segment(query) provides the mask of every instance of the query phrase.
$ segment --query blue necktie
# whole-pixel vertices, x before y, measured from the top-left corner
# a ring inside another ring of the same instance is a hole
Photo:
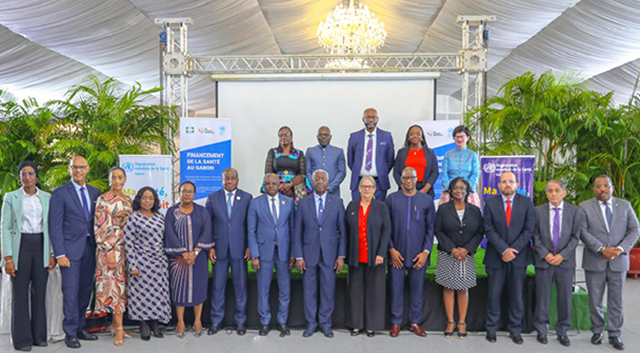
[[[275,200],[275,198],[272,198],[271,201],[272,201],[271,210],[272,215],[274,224],[277,224],[278,219],[276,207]]]
[[[609,230],[610,231],[611,231],[612,223],[612,212],[610,207],[609,206],[608,202],[604,202],[605,208],[606,219]]]
[[[231,217],[232,209],[232,201],[233,193],[228,193],[227,196],[227,210],[229,218]]]
[[[85,214],[85,217],[88,222],[90,221],[91,215],[90,217],[90,212],[88,206],[85,189],[85,187],[81,187],[80,190],[81,196],[81,200]]]
[[[323,215],[323,209],[324,211],[323,204],[323,199],[321,198],[319,198],[318,216],[318,218],[319,223],[323,222],[322,221]]]

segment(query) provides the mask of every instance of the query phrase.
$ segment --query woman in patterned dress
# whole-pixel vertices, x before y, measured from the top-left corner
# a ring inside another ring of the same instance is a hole
[[[306,178],[306,165],[303,151],[295,148],[293,144],[293,134],[291,128],[284,126],[279,129],[278,134],[279,144],[277,147],[269,149],[265,164],[265,175],[271,173],[278,175],[280,182],[280,193],[293,198],[296,205],[298,200],[311,192],[311,186]]]
[[[164,217],[159,211],[159,199],[155,190],[148,186],[140,189],[133,200],[133,208],[134,212],[127,221],[124,232],[124,241],[129,272],[127,308],[129,318],[139,321],[141,338],[147,342],[150,338],[150,331],[158,338],[164,337],[159,327],[158,322],[168,323],[171,318],[171,301],[169,293],[169,269],[168,259],[164,251],[163,241],[164,235]]]
[[[470,185],[463,177],[457,177],[451,181],[447,192],[452,196],[452,201],[439,206],[435,222],[435,235],[438,240],[438,258],[436,272],[436,282],[443,287],[443,296],[445,309],[448,321],[444,334],[446,338],[452,337],[455,329],[454,314],[454,307],[457,293],[459,315],[458,332],[458,338],[466,338],[467,333],[465,321],[468,307],[468,289],[476,286],[476,279],[474,255],[483,237],[484,232],[482,215],[480,209],[469,202]]]
[[[456,148],[446,153],[442,163],[442,189],[447,188],[452,180],[457,177],[463,177],[470,185],[470,189],[468,193],[468,199],[470,203],[482,209],[482,203],[477,193],[479,174],[479,162],[477,153],[469,149],[467,145],[471,137],[470,129],[463,125],[459,125],[452,131],[452,136],[456,144]],[[449,202],[451,198],[448,192],[443,191],[439,201],[439,205]]]
[[[96,203],[94,224],[97,247],[96,256],[96,311],[109,313],[113,314],[113,320],[110,329],[115,338],[115,346],[122,346],[126,334],[122,327],[126,301],[125,287],[126,283],[124,238],[123,233],[125,223],[132,210],[130,198],[121,192],[126,181],[126,175],[123,169],[115,167],[109,171],[110,190],[99,197]]]
[[[187,181],[181,184],[179,189],[181,201],[167,211],[165,218],[165,252],[169,255],[170,287],[172,301],[176,307],[177,321],[177,338],[184,338],[186,329],[184,318],[185,307],[194,307],[194,328],[196,337],[200,337],[203,331],[201,319],[203,303],[207,298],[208,274],[208,251],[213,245],[211,226],[211,218],[205,208],[193,202],[196,190],[194,183]]]

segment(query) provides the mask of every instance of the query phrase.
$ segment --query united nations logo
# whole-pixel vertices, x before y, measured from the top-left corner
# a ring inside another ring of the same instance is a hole
[[[134,166],[133,163],[129,162],[124,162],[121,167],[126,171],[124,172],[132,172],[134,170]]]
[[[219,126],[219,133],[220,135],[224,135],[226,131],[226,127],[224,126]]]
[[[483,166],[483,171],[490,174],[495,172],[496,170],[496,165],[493,163],[488,163]]]

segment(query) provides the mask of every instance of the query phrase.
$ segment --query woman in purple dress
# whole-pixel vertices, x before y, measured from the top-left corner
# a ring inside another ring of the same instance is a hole
[[[213,245],[210,216],[205,208],[193,202],[196,189],[193,183],[186,181],[181,184],[179,190],[181,199],[180,203],[170,208],[167,212],[165,218],[165,252],[169,255],[171,299],[176,307],[177,319],[177,338],[184,338],[186,328],[184,320],[185,307],[194,307],[194,323],[195,337],[201,337],[203,330],[201,320],[203,302],[207,299],[208,271],[208,260],[207,255],[208,251]]]

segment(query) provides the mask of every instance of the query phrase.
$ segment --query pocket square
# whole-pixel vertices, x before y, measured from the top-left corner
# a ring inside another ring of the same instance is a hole
[[[382,141],[380,144],[382,147],[382,145],[386,145],[388,143],[386,141]]]

